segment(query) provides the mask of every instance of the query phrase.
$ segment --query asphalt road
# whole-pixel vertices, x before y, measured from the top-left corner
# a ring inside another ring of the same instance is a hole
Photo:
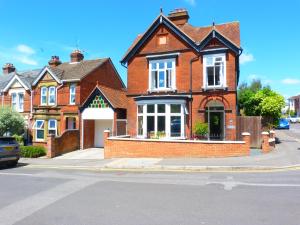
[[[122,172],[108,173],[43,169],[31,169],[24,167],[20,167],[13,169],[0,169],[0,225],[12,224],[23,225],[147,225],[165,224],[180,225],[200,225],[204,224],[221,225],[300,225],[300,171],[273,172],[259,173],[136,173]]]

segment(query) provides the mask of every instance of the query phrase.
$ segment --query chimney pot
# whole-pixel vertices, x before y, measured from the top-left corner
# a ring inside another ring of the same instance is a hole
[[[3,68],[3,74],[9,74],[10,73],[15,72],[16,69],[15,68],[13,64],[11,63],[7,63],[3,66],[2,70]]]
[[[184,24],[188,23],[189,17],[188,11],[187,10],[183,8],[179,8],[174,10],[169,13],[168,17],[175,25],[180,26],[184,25]]]
[[[61,64],[61,62],[59,58],[59,56],[52,56],[48,63],[50,65],[48,66],[55,67]]]
[[[75,50],[70,54],[71,60],[71,62],[79,62],[83,60],[84,58],[84,56],[80,50],[77,49]]]

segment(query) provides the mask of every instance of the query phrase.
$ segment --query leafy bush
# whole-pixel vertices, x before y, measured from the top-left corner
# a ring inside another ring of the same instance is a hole
[[[47,155],[46,154],[46,149],[44,147],[38,146],[20,146],[21,153],[21,157],[28,158],[37,158],[43,156]]]
[[[206,123],[196,122],[194,128],[194,134],[197,136],[201,136],[203,137],[207,135],[208,133],[208,124]]]
[[[20,145],[24,145],[23,138],[23,136],[19,135],[15,135],[17,134],[13,135],[13,136],[19,144]]]
[[[0,107],[0,136],[4,136],[2,135],[7,134],[13,135],[14,134],[21,135],[24,131],[24,127],[25,125],[23,116],[19,113],[13,110],[9,107]]]

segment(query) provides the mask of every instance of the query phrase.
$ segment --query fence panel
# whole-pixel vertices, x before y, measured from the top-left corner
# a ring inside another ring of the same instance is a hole
[[[238,116],[237,119],[237,136],[238,140],[242,140],[242,136],[241,133],[245,132],[249,132],[251,135],[250,144],[251,148],[261,148],[262,139],[261,135],[262,129],[262,118],[258,116]]]

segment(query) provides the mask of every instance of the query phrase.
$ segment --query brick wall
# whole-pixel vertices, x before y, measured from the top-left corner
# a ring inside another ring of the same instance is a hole
[[[250,134],[246,133],[243,135],[244,139],[243,141],[211,142],[206,141],[202,141],[170,140],[169,141],[163,140],[148,140],[128,138],[120,138],[108,137],[109,133],[106,132],[104,135],[105,140],[104,153],[106,158],[139,157],[160,157],[164,158],[187,157],[218,157],[241,156],[246,156],[250,154]]]
[[[79,149],[80,145],[80,139],[79,130],[67,130],[69,131],[65,131],[62,135],[58,137],[54,137],[53,135],[49,135],[47,141],[47,157],[52,158],[62,154],[65,153],[73,151]]]

